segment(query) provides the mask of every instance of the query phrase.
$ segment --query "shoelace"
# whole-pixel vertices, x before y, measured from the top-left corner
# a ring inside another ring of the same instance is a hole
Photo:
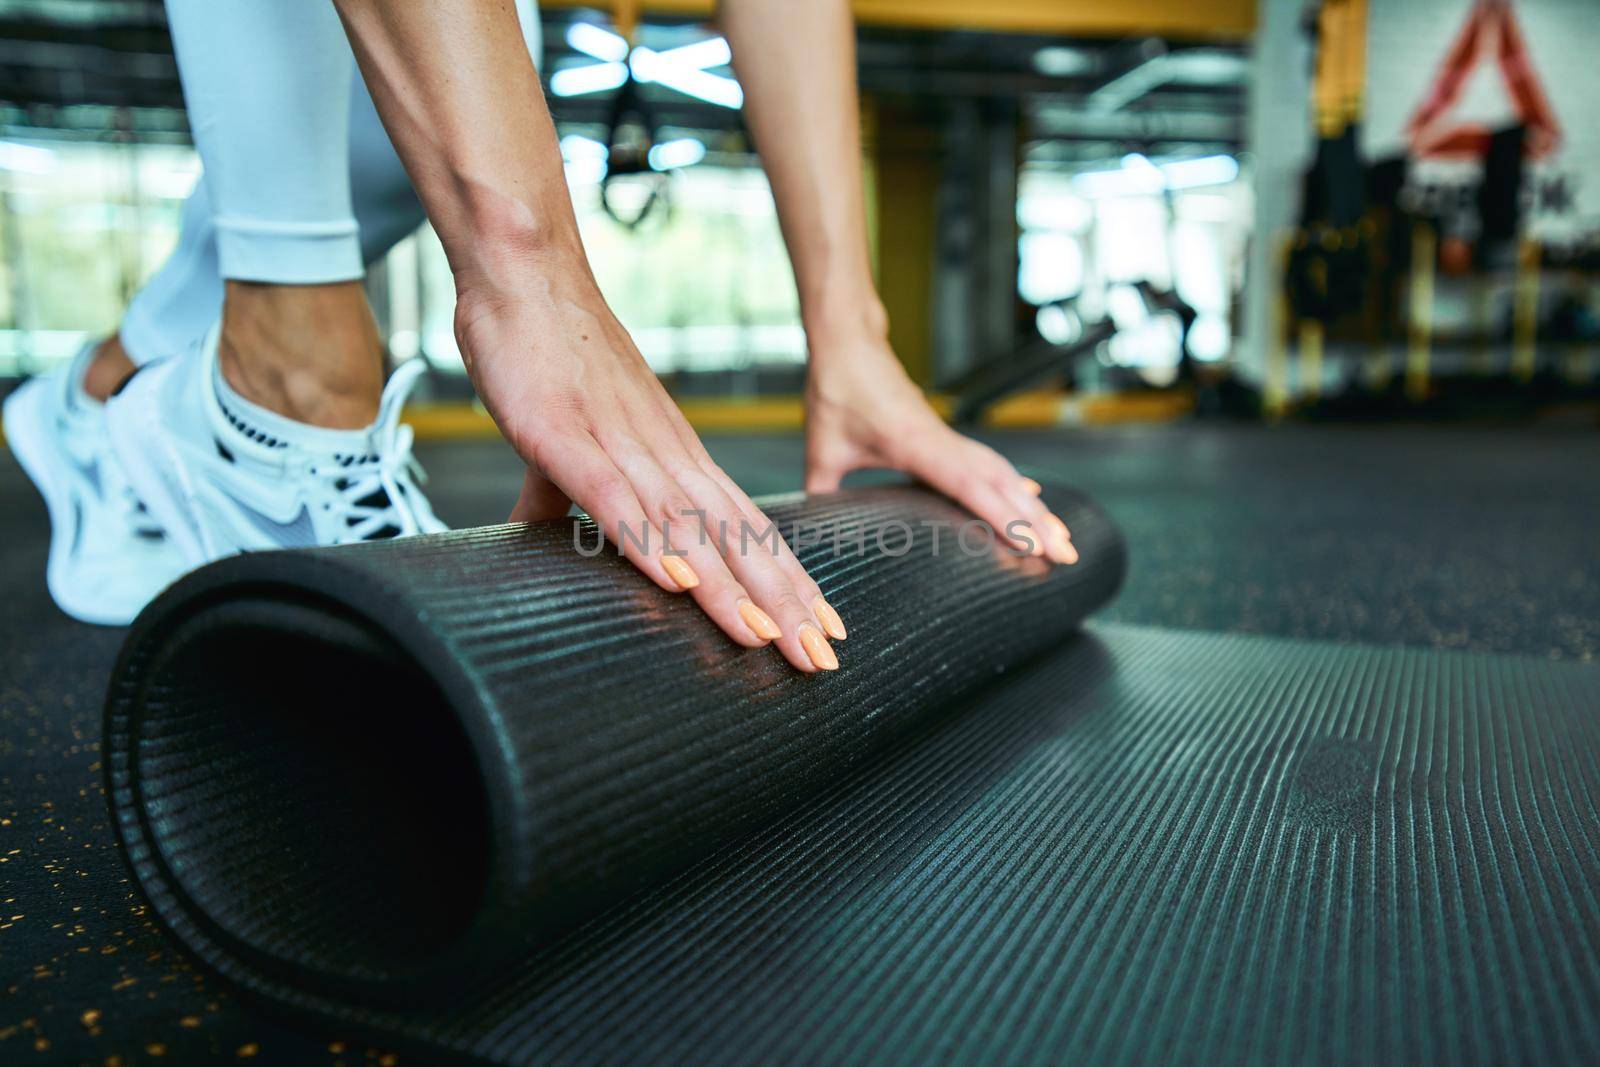
[[[419,510],[426,507],[418,486],[426,483],[426,475],[412,453],[413,435],[411,428],[399,422],[406,398],[426,368],[423,359],[410,359],[398,366],[383,390],[378,416],[368,437],[372,456],[325,473],[342,504],[340,512],[345,521],[344,540],[364,540],[378,537],[410,535],[424,530]]]

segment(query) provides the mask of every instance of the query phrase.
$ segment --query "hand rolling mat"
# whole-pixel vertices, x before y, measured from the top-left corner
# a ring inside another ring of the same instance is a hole
[[[1590,1062],[1600,1051],[1600,819],[1600,686],[1591,670],[1556,664],[1105,628],[1074,636],[1080,618],[1112,595],[1124,570],[1121,540],[1092,502],[1053,488],[1048,500],[1070,520],[1084,563],[1058,569],[950,547],[935,557],[930,524],[963,517],[920,490],[886,489],[772,506],[775,519],[813,528],[801,555],[853,628],[838,675],[800,678],[766,652],[737,652],[683,601],[651,588],[615,558],[579,558],[566,527],[504,528],[345,549],[239,557],[192,576],[155,605],[130,633],[107,706],[106,765],[115,820],[138,882],[181,943],[263,1005],[313,1023],[386,1042],[421,1062],[547,1063]]]

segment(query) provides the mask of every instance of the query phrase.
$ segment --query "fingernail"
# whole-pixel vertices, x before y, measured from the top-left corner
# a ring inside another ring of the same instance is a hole
[[[1032,478],[1023,476],[1022,481],[1023,487],[1031,494],[1035,496],[1041,495],[1043,490],[1042,484]]]
[[[1049,536],[1049,530],[1043,527],[1034,527],[1030,529],[1032,545],[1031,556],[1038,557],[1046,555],[1048,551],[1047,540]]]
[[[1046,531],[1042,530],[1037,526],[1024,520],[1020,525],[1020,532],[1012,539],[1018,551],[1032,557],[1038,557],[1046,553],[1045,536]]]
[[[1052,544],[1052,558],[1063,563],[1074,563],[1078,557],[1075,549],[1071,542],[1069,530],[1061,519],[1053,514],[1048,514],[1045,519]]]
[[[814,665],[820,669],[830,671],[838,669],[839,663],[837,657],[825,638],[810,622],[801,624],[798,633],[801,644]]]
[[[741,599],[738,603],[738,611],[743,621],[756,636],[764,640],[773,640],[781,637],[781,630],[770,616],[748,599]]]
[[[838,613],[820,595],[814,599],[813,605],[814,610],[826,633],[831,637],[837,640],[847,639],[848,633]]]
[[[662,564],[669,578],[683,590],[692,589],[699,585],[699,578],[691,566],[680,557],[669,555],[662,555]]]

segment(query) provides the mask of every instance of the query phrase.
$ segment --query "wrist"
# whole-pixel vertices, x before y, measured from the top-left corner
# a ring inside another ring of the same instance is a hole
[[[519,352],[523,360],[537,353],[551,354],[589,349],[591,340],[627,345],[626,335],[612,313],[580,250],[577,254],[549,252],[508,261],[497,268],[457,270],[455,276],[457,298],[454,321],[456,339],[470,372],[477,370],[478,358],[497,359],[500,352]],[[541,338],[547,343],[530,345],[530,338]]]
[[[521,289],[531,277],[591,277],[582,244],[569,204],[531,203],[487,189],[468,187],[458,206],[462,217],[456,225],[440,228],[440,234],[460,234],[460,239],[446,241],[445,249],[458,290]]]
[[[886,310],[869,284],[808,301],[802,301],[802,320],[813,365],[823,365],[850,349],[857,353],[863,345],[888,349],[889,320]]]

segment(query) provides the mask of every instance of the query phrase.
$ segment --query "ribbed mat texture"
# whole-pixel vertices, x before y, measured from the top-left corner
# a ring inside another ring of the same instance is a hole
[[[612,557],[580,558],[565,526],[507,527],[363,547],[242,557],[195,574],[153,606],[129,636],[107,706],[106,763],[114,818],[138,882],[179,941],[261,1003],[315,1024],[377,1039],[419,1060],[515,1064],[1588,1063],[1600,1059],[1600,685],[1592,669],[1534,661],[1077,625],[1115,592],[1125,567],[1121,539],[1092,501],[1052,487],[1048,501],[1069,520],[1084,563],[1060,569],[945,545],[935,557],[930,523],[965,521],[948,503],[909,487],[768,505],[778,523],[804,522],[802,557],[853,629],[836,676],[799,677],[768,651],[738,652],[682,599],[658,592]]]

